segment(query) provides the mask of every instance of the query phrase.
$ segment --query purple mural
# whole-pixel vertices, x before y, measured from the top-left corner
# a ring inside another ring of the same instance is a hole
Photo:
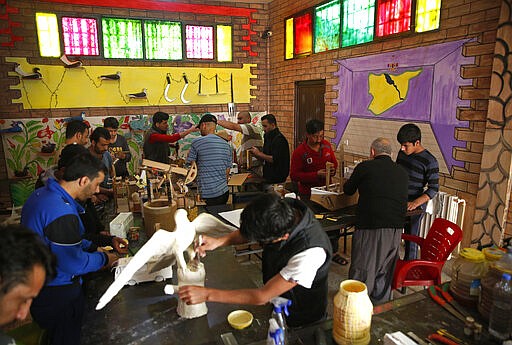
[[[393,120],[430,123],[449,171],[452,166],[463,166],[463,162],[455,160],[452,156],[452,147],[464,147],[464,143],[455,139],[455,127],[468,127],[468,121],[460,121],[456,119],[457,107],[469,107],[469,101],[458,99],[459,87],[472,84],[472,79],[461,79],[460,74],[461,65],[474,64],[474,57],[463,57],[462,52],[463,45],[472,40],[461,40],[429,46],[390,52],[377,55],[337,60],[340,69],[335,73],[339,78],[337,101],[338,109],[333,115],[338,119],[332,129],[337,133],[334,142],[338,146],[351,116],[383,120]]]

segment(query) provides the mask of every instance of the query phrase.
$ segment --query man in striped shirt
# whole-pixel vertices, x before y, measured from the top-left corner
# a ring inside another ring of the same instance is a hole
[[[437,160],[431,153],[422,146],[421,141],[421,131],[419,127],[414,124],[410,123],[401,127],[397,135],[397,139],[401,146],[401,150],[398,154],[396,162],[407,170],[409,176],[408,199],[408,203],[407,210],[410,211],[419,208],[425,210],[427,202],[435,196],[439,189],[439,168]],[[410,222],[404,228],[406,234],[418,235],[422,214],[414,216],[410,216]],[[406,241],[405,254],[404,260],[411,260],[417,258],[418,247],[414,242]]]
[[[232,165],[232,155],[230,146],[225,140],[215,134],[217,119],[214,115],[207,113],[202,116],[198,126],[201,136],[193,141],[187,159],[187,163],[196,162],[198,169],[198,174],[197,178],[198,188],[202,198],[208,205],[217,205],[226,204],[229,194],[227,183],[228,170]]]

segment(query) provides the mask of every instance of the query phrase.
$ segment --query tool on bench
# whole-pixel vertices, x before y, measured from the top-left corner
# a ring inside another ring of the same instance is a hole
[[[437,286],[430,286],[428,290],[428,292],[431,298],[450,313],[464,323],[466,318],[465,316],[455,309],[452,305],[448,303],[448,301],[441,297],[438,293],[442,294],[442,289]]]
[[[436,333],[433,334],[430,334],[427,338],[428,340],[433,341],[437,344],[438,343],[440,343],[448,345],[459,345],[462,343],[456,342],[446,337]]]

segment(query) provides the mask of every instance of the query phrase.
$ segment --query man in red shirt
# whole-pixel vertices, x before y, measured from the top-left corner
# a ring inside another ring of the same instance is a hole
[[[311,187],[325,185],[326,172],[326,162],[333,162],[334,168],[328,173],[334,175],[338,165],[334,152],[329,142],[324,139],[324,123],[318,120],[311,120],[306,123],[306,140],[295,149],[292,155],[291,161],[290,174],[292,181],[298,183],[299,195],[303,198],[309,198],[311,193]]]
[[[182,132],[169,135],[168,133],[167,135],[169,115],[163,112],[156,112],[153,116],[152,120],[153,124],[149,131],[145,135],[143,148],[144,158],[162,163],[169,164],[169,159],[170,151],[169,144],[177,141],[183,138],[190,133],[199,130],[194,126]]]

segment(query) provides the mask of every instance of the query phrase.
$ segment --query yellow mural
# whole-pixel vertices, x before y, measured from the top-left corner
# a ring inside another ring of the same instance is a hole
[[[373,97],[373,98],[368,108],[374,115],[379,115],[396,105],[402,103],[407,97],[409,90],[409,81],[419,75],[422,71],[422,68],[414,71],[409,71],[399,74],[394,75],[386,73],[377,74],[375,73],[369,73],[369,81],[368,79],[369,92]]]
[[[21,98],[12,101],[16,103],[22,103],[25,109],[69,108],[86,107],[137,106],[200,104],[225,104],[233,101],[237,103],[249,103],[252,97],[249,90],[257,88],[250,83],[252,78],[257,78],[249,71],[256,64],[244,64],[242,68],[143,67],[111,66],[83,66],[72,68],[66,68],[62,65],[29,64],[25,58],[9,58],[5,61],[18,63],[17,71],[9,74],[20,77],[20,83],[10,87],[21,91]]]

